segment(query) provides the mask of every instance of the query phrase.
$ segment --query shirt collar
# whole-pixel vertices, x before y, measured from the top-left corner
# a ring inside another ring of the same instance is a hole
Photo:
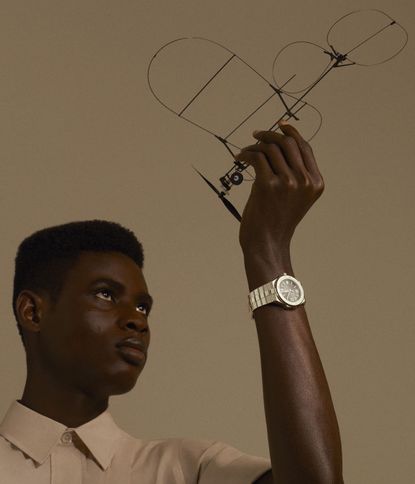
[[[53,449],[59,442],[63,433],[68,430],[73,430],[88,448],[103,470],[107,469],[116,451],[122,431],[115,423],[108,409],[90,421],[76,428],[68,428],[63,424],[38,413],[15,400],[10,406],[0,425],[0,434],[39,464],[44,463]]]

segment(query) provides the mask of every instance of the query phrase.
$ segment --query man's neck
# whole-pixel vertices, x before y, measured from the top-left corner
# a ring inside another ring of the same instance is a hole
[[[76,428],[92,420],[105,411],[108,407],[108,398],[104,398],[99,400],[93,400],[89,397],[83,394],[76,394],[70,391],[65,391],[61,392],[56,389],[44,388],[37,386],[28,380],[21,398],[18,402],[32,410],[64,425],[71,428]]]

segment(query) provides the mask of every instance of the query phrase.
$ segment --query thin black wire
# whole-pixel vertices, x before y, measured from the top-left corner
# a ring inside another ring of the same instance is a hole
[[[226,135],[224,139],[226,140],[238,129],[244,124],[258,111],[270,100],[277,94],[275,92],[269,97],[259,106],[244,119],[243,120],[240,124],[235,127],[231,132]]]
[[[228,64],[234,57],[234,55],[227,61],[226,61],[224,65],[212,76],[198,92],[185,107],[179,114],[180,117],[182,114],[193,102],[201,93],[212,81]]]
[[[289,83],[288,82],[296,76],[295,74],[287,81],[281,86],[279,86],[275,78],[274,72],[275,70],[275,66],[277,62],[278,58],[283,52],[292,45],[301,43],[308,44],[312,45],[321,49],[324,54],[325,50],[322,46],[315,43],[307,41],[294,41],[284,46],[276,55],[274,59],[272,69],[272,74],[275,85],[280,89],[285,91],[283,92],[294,94],[302,92],[316,81],[313,81],[307,86],[303,88],[296,91],[291,91],[282,88]],[[330,58],[327,64],[322,71],[322,75],[329,67],[331,63],[331,59]]]
[[[351,14],[366,11],[376,11],[382,13],[392,21],[351,49],[345,54],[340,54],[343,59],[339,61],[339,57],[332,57],[328,65],[319,77],[307,87],[299,91],[294,91],[294,93],[301,92],[305,89],[306,91],[290,108],[290,112],[333,68],[345,66],[341,64],[345,59],[349,60],[347,56],[351,52],[352,52],[379,34],[387,28],[393,25],[397,25],[402,29],[406,36],[404,44],[394,55],[383,61],[375,64],[369,64],[366,66],[382,64],[395,57],[401,52],[408,42],[408,32],[398,23],[384,12],[379,10],[371,9],[366,9],[352,12],[338,19],[329,30],[327,35],[327,39],[333,27],[341,20]],[[274,60],[273,66],[274,68],[278,56],[290,45],[301,42],[300,40],[289,44],[279,51],[279,52]],[[277,126],[280,120],[283,119],[286,114],[290,114],[288,119],[292,117],[287,109],[287,112],[272,126],[270,130],[273,130],[275,126]],[[327,53],[322,47],[311,42],[303,41],[306,43],[314,45],[320,48]],[[345,65],[364,65],[354,61],[350,64]],[[283,84],[286,85],[295,75]],[[279,88],[274,76],[273,77],[275,83]],[[328,44],[333,48],[328,42]],[[312,136],[314,137],[316,133]]]
[[[374,37],[379,34],[387,28],[394,24],[392,23],[383,27],[376,32],[360,43],[352,49],[348,51],[345,55],[348,55],[355,50],[360,47]]]
[[[380,65],[387,62],[398,55],[405,47],[407,44],[409,36],[405,28],[395,20],[387,14],[381,10],[377,9],[363,9],[359,10],[353,11],[339,18],[330,28],[327,33],[326,37],[327,45],[331,45],[332,43],[329,39],[330,34],[335,25],[345,18],[351,15],[358,13],[371,11],[380,13],[392,21],[379,31],[372,35],[364,41],[359,44],[351,49],[349,53],[362,45],[378,34],[386,28],[394,25],[399,27],[403,32],[405,36],[405,40],[401,48],[393,55],[382,61],[375,63],[369,64],[365,64],[354,61],[355,64],[361,66],[371,66]]]
[[[188,122],[211,134],[221,141],[228,150],[234,156],[228,145],[238,149],[241,149],[232,143],[227,139],[260,109],[273,97],[277,94],[286,108],[286,112],[271,126],[270,130],[274,130],[280,120],[288,120],[293,117],[297,119],[296,114],[307,105],[312,108],[320,115],[320,124],[317,130],[309,141],[316,135],[320,128],[322,123],[322,117],[320,112],[313,106],[303,100],[306,95],[334,68],[347,66],[356,64],[365,66],[376,65],[384,63],[396,56],[401,52],[408,42],[408,33],[402,26],[384,12],[376,9],[368,9],[350,12],[339,19],[330,27],[326,37],[327,43],[331,48],[333,52],[326,51],[320,46],[311,42],[303,42],[314,45],[322,49],[324,53],[330,55],[330,60],[328,65],[323,71],[317,79],[304,89],[294,92],[299,92],[306,91],[300,98],[296,98],[277,85],[274,75],[273,77],[277,88],[271,84],[257,71],[234,52],[217,42],[202,37],[180,38],[169,42],[162,46],[153,56],[149,64],[147,71],[147,80],[150,90],[155,98],[167,109]],[[250,114],[224,138],[221,137],[191,120],[182,116],[183,113],[213,80],[229,63],[234,58],[238,59],[265,81],[275,92],[257,108]],[[179,114],[161,101],[152,88],[150,80],[150,70],[153,62],[159,52],[175,41],[197,39],[207,41],[217,45],[232,54],[230,58],[205,84],[196,94],[182,110]],[[329,38],[331,32],[335,25],[347,16],[364,11],[376,11],[383,14],[392,21],[348,51],[345,55],[336,51],[330,43]],[[370,40],[392,25],[397,25],[402,29],[406,36],[404,44],[398,52],[384,61],[372,64],[361,64],[351,60],[346,56]],[[247,171],[249,164],[242,162],[235,162],[234,166],[221,179],[229,178],[229,174],[236,170],[240,172]],[[230,189],[233,185],[231,181],[227,187],[221,182],[223,189],[221,195],[227,195]],[[301,42],[297,41],[287,45],[277,53],[273,65],[273,72],[278,56],[290,45]],[[295,101],[292,106],[288,106],[284,100],[283,95],[293,98]],[[293,110],[300,102],[304,103],[294,113]],[[285,86],[295,75],[283,84]],[[350,62],[349,64],[343,64],[346,60]],[[248,181],[244,177],[243,180]]]
[[[225,140],[227,144],[239,150],[242,148],[236,145],[201,125],[186,117],[180,114],[186,109],[182,109],[181,113],[175,111],[165,104],[157,95],[151,85],[150,76],[151,67],[154,60],[161,51],[172,43],[184,40],[193,40],[191,39],[203,40],[219,46],[233,55],[229,60],[218,72],[222,70],[229,61],[234,58],[238,59],[260,77],[269,86],[273,89],[275,94],[276,88],[263,76],[256,70],[234,52],[217,42],[201,37],[185,37],[176,39],[167,43],[160,48],[158,50],[152,57],[147,70],[147,80],[149,88],[153,95],[158,101],[162,105],[177,116],[186,121],[219,139]],[[199,90],[186,107],[198,97],[201,93],[216,75],[214,75],[205,85],[202,89]],[[307,103],[310,107],[316,111],[321,119],[322,117],[317,108]],[[281,91],[287,96],[296,100],[298,99],[279,89],[276,91]],[[317,130],[312,137],[316,135],[321,126],[321,121]],[[235,155],[231,152],[232,156]],[[241,123],[240,127],[244,123]]]

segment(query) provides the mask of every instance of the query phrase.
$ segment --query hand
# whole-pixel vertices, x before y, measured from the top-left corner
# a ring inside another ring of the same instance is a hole
[[[244,161],[253,166],[256,176],[251,192],[243,213],[239,234],[239,241],[245,256],[261,253],[266,257],[275,257],[279,251],[289,250],[290,242],[296,227],[309,209],[322,193],[324,189],[324,182],[316,163],[311,146],[307,143],[293,126],[280,123],[280,127],[284,134],[277,133],[270,131],[260,131],[254,137],[260,140],[259,144],[247,146],[234,158]]]

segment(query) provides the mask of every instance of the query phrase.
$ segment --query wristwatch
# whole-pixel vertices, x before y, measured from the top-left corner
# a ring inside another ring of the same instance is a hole
[[[249,293],[248,299],[250,311],[252,311],[266,304],[276,304],[281,306],[286,309],[293,309],[305,303],[304,291],[300,282],[295,278],[285,273],[284,273],[275,279],[255,289]]]

